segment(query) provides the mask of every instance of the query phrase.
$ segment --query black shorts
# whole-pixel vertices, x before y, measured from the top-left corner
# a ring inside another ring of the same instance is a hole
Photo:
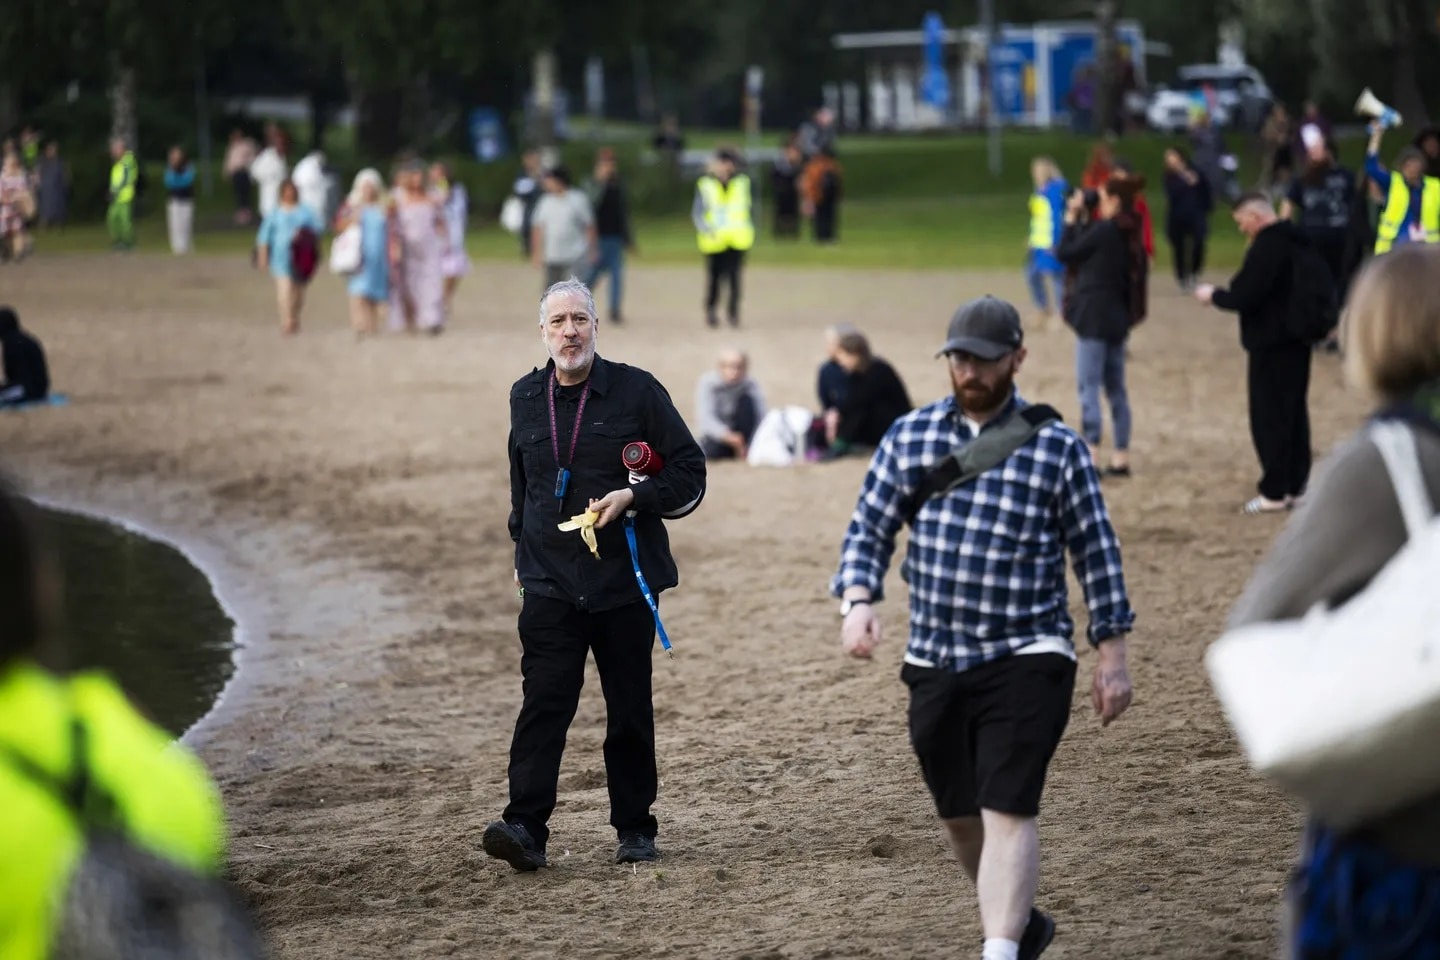
[[[1077,664],[1062,654],[1011,655],[959,673],[905,664],[900,675],[912,693],[908,713],[910,739],[941,818],[976,816],[982,808],[1026,818],[1037,816],[1047,769],[1068,722]]]

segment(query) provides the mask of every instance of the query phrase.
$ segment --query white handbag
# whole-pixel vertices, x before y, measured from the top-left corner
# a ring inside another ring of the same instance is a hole
[[[524,202],[517,196],[513,194],[506,199],[501,208],[500,221],[503,229],[513,234],[518,234],[522,230],[524,218]]]
[[[352,275],[360,270],[363,258],[361,229],[359,223],[351,225],[334,238],[331,246],[329,258],[329,268],[331,272],[340,275]]]
[[[1359,825],[1440,792],[1440,566],[1440,522],[1427,493],[1412,429],[1402,423],[1382,422],[1370,427],[1370,435],[1383,457],[1404,517],[1409,539],[1365,589],[1336,609],[1320,603],[1299,620],[1251,624],[1228,632],[1208,649],[1205,658],[1211,681],[1250,765],[1308,806],[1321,821],[1338,830]]]

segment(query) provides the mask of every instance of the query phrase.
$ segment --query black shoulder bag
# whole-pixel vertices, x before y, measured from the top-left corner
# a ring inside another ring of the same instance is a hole
[[[1053,407],[1041,404],[1023,406],[1012,412],[1002,421],[983,431],[935,465],[925,474],[914,494],[902,503],[901,508],[906,524],[913,526],[916,516],[926,502],[974,479],[1001,464],[1049,423],[1064,421]]]

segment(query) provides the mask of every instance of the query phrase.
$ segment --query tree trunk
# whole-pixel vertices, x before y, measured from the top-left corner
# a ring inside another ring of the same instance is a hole
[[[0,131],[9,131],[15,129],[19,124],[20,120],[18,100],[18,91],[13,83],[0,81]]]
[[[329,124],[330,114],[328,99],[321,90],[319,81],[312,81],[307,96],[310,125],[310,150],[323,150],[325,134]]]
[[[556,66],[554,52],[545,47],[535,54],[532,63],[532,84],[533,106],[527,138],[530,146],[539,148],[543,151],[553,147],[554,141],[555,73]]]
[[[1391,5],[1394,43],[1392,66],[1394,107],[1412,125],[1428,123],[1428,116],[1417,76],[1416,37],[1415,31],[1427,29],[1423,22],[1414,22],[1410,17],[1405,0],[1393,0]]]
[[[432,129],[431,100],[429,79],[428,75],[422,72],[411,81],[403,92],[403,118],[404,122],[403,137],[409,146],[423,153],[430,144]]]
[[[356,71],[346,70],[346,80],[356,117],[355,121],[356,141],[361,155],[369,159],[390,161],[399,151],[401,142],[400,127],[401,104],[398,92],[372,89],[364,85]]]
[[[110,137],[122,139],[130,149],[139,155],[137,107],[136,102],[136,77],[134,68],[124,62],[119,52],[112,52],[109,96],[112,114]]]
[[[1118,48],[1116,30],[1117,3],[1113,0],[1100,0],[1096,5],[1096,60],[1098,87],[1095,105],[1097,128],[1102,133],[1110,131],[1116,122],[1117,96],[1119,77],[1115,53]]]

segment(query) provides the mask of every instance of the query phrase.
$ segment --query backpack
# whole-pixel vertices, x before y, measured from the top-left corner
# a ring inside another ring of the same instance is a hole
[[[55,775],[6,745],[0,743],[0,760],[48,793],[74,817],[84,833],[84,848],[72,873],[56,914],[51,956],[74,960],[262,960],[266,948],[247,911],[222,881],[202,875],[142,848],[126,835],[123,814],[114,797],[90,776],[88,731],[79,716],[72,716],[70,726],[73,769],[67,778]]]
[[[1324,340],[1337,325],[1339,317],[1339,303],[1336,283],[1328,265],[1314,246],[1308,243],[1296,243],[1292,249],[1291,264],[1291,291],[1285,320],[1288,333],[1308,343],[1317,343]]]
[[[319,239],[315,231],[308,227],[301,227],[293,238],[291,246],[291,271],[295,281],[303,284],[308,283],[315,273],[319,259]]]

